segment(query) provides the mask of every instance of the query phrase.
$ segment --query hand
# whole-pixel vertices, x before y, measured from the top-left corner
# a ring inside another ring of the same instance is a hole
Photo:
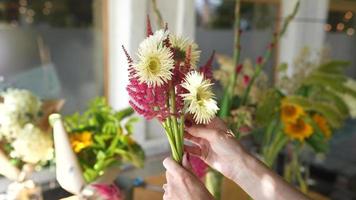
[[[236,171],[239,167],[239,163],[241,163],[243,159],[244,151],[241,146],[236,140],[234,136],[229,132],[227,127],[221,119],[215,118],[209,124],[204,126],[194,125],[190,127],[186,128],[185,138],[195,144],[195,146],[185,146],[185,151],[199,157],[210,166],[212,167],[227,177],[233,180],[236,173]]]
[[[212,196],[201,181],[193,174],[189,171],[178,164],[170,158],[166,158],[163,162],[163,164],[166,169],[166,174],[167,184],[164,185],[163,188],[165,192],[163,198],[165,200],[213,200]],[[185,154],[183,158],[183,166],[189,169],[191,168]]]

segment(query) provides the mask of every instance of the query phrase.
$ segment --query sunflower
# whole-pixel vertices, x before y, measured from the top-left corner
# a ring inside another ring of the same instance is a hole
[[[317,114],[314,114],[312,118],[313,120],[319,128],[325,137],[326,139],[330,139],[331,135],[331,130],[326,119],[321,115]]]
[[[161,30],[156,32],[152,35],[147,38],[139,45],[138,54],[139,61],[135,65],[135,70],[136,68],[138,78],[141,83],[145,83],[150,86],[160,86],[167,82],[171,79],[172,75],[172,69],[174,68],[174,64],[173,55],[169,48],[165,47],[163,42],[168,36],[168,32]]]
[[[92,145],[92,133],[87,131],[84,131],[86,132],[72,134],[70,137],[70,141],[73,149],[76,153],[79,153],[82,149],[86,148],[91,145]]]
[[[285,134],[294,139],[298,139],[298,140],[302,141],[312,135],[313,131],[313,130],[312,126],[306,123],[303,119],[300,118],[295,121],[297,122],[291,123],[286,123],[284,129]]]
[[[299,105],[287,102],[284,100],[283,102],[282,100],[281,113],[281,117],[283,122],[288,123],[295,123],[299,118],[305,114],[305,113],[302,107]]]
[[[210,83],[210,80],[205,80],[203,75],[200,72],[193,71],[187,74],[182,86],[189,92],[182,95],[188,113],[193,114],[193,117],[196,123],[201,124],[205,124],[209,123],[219,109],[217,106],[217,102],[214,99],[214,95],[212,91],[212,83]]]
[[[183,62],[184,62],[186,57],[187,51],[190,46],[191,50],[191,53],[190,58],[191,66],[195,69],[199,60],[201,51],[199,50],[198,49],[198,45],[190,39],[175,35],[170,35],[170,41],[172,46],[175,51],[175,58],[180,61]]]

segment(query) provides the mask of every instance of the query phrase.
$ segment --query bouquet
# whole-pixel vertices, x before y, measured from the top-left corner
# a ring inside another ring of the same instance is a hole
[[[342,126],[343,122],[349,117],[353,117],[354,110],[352,105],[356,100],[355,80],[348,78],[344,75],[344,71],[349,64],[348,62],[342,61],[322,59],[320,64],[312,59],[308,49],[304,49],[294,64],[295,73],[291,77],[284,75],[287,67],[284,63],[279,69],[280,81],[275,87],[270,88],[266,91],[257,107],[256,114],[256,122],[265,129],[265,133],[261,139],[261,153],[265,163],[269,166],[273,168],[277,156],[283,149],[287,148],[288,160],[284,172],[284,176],[287,181],[298,184],[303,192],[307,192],[307,185],[305,181],[308,177],[304,176],[301,172],[302,162],[300,157],[301,151],[307,147],[317,153],[325,153],[328,148],[328,141],[333,136],[333,132]]]
[[[157,31],[153,33],[148,18],[147,29],[147,37],[139,46],[136,60],[134,61],[125,49],[123,48],[128,60],[129,68],[129,82],[127,90],[131,98],[129,103],[135,111],[149,120],[155,118],[159,120],[163,127],[167,136],[171,149],[174,160],[181,164],[183,153],[183,139],[185,120],[185,115],[191,114],[196,124],[205,124],[210,122],[219,109],[212,89],[213,84],[211,80],[212,76],[211,69],[213,54],[208,62],[198,70],[196,67],[199,60],[200,52],[197,44],[188,39],[169,32],[167,28]]]
[[[35,186],[32,181],[27,180],[28,176],[35,170],[44,166],[48,166],[53,158],[53,142],[48,123],[45,119],[51,113],[60,109],[64,101],[46,101],[42,102],[39,98],[27,90],[13,88],[9,88],[4,91],[0,92],[0,166],[0,174],[16,182],[9,186],[8,198],[14,198],[22,192],[27,191],[30,193]]]
[[[114,111],[106,102],[104,98],[97,98],[89,103],[88,109],[82,114],[77,113],[65,117],[64,124],[69,135],[69,139],[73,150],[78,158],[86,182],[91,183],[104,174],[107,169],[114,166],[120,167],[125,163],[131,163],[137,167],[143,167],[144,153],[140,145],[135,142],[132,137],[134,123],[137,121],[137,118],[130,116],[133,114],[133,110],[129,108],[118,111]]]
[[[83,196],[90,199],[109,199],[118,200],[123,198],[122,194],[115,184],[113,183],[117,173],[121,171],[124,164],[130,163],[137,167],[143,167],[144,153],[140,145],[135,142],[130,135],[133,133],[133,125],[138,119],[130,116],[134,113],[131,108],[115,111],[109,106],[104,98],[98,98],[90,102],[88,109],[82,114],[76,113],[67,117],[62,121],[60,114],[54,114],[50,116],[50,121],[53,127],[56,152],[56,161],[57,179],[62,188],[78,196]]]

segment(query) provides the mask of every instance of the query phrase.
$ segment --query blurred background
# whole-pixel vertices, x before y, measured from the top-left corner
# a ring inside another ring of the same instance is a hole
[[[65,103],[61,111],[64,115],[84,110],[89,100],[97,96],[105,96],[114,108],[119,109],[128,106],[128,97],[125,90],[127,82],[127,64],[120,45],[125,45],[132,56],[145,35],[146,14],[150,14],[153,22],[152,2],[147,0],[0,0],[0,89],[12,87],[27,89],[43,99],[65,99]],[[346,76],[356,78],[356,0],[301,0],[300,8],[264,71],[275,79],[275,67],[278,63],[285,62],[289,64],[288,73],[293,74],[293,64],[299,55],[307,49],[312,58],[317,60],[324,56],[332,59],[350,61],[351,65],[347,70]],[[234,0],[158,0],[158,6],[171,31],[194,39],[202,50],[201,64],[206,61],[214,50],[219,54],[233,55],[233,34]],[[311,182],[315,191],[331,199],[356,199],[356,120],[348,120],[331,141],[331,150],[323,157],[310,159],[310,169],[313,176]],[[296,0],[242,0],[240,28],[242,32],[241,40],[242,60],[248,58],[254,61],[265,52],[271,38],[295,4]],[[160,161],[168,151],[168,145],[158,122],[141,120],[136,127],[134,137],[142,145],[148,156],[146,167],[139,171],[130,171],[123,175],[119,181],[127,185],[128,177],[145,176],[163,170]],[[44,185],[45,199],[56,199],[69,195],[59,189],[52,170],[34,174],[34,179]],[[0,192],[5,191],[8,183],[4,178],[0,178]]]

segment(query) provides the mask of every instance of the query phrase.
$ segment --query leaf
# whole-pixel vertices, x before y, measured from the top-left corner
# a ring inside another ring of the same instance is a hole
[[[318,88],[318,92],[317,90],[311,97],[312,100],[317,101],[326,102],[330,104],[333,104],[343,116],[345,119],[349,114],[349,109],[345,101],[339,96],[337,92],[331,89],[323,88]]]
[[[335,60],[331,61],[330,61],[319,66],[317,70],[322,72],[334,74],[342,74],[345,69],[350,66],[351,63],[347,61]]]
[[[289,102],[294,103],[300,105],[307,111],[313,111],[321,114],[327,119],[329,124],[333,127],[335,128],[339,128],[342,124],[344,117],[338,110],[334,105],[327,103],[313,101],[301,96],[289,96],[285,99]]]
[[[269,123],[274,117],[278,111],[282,97],[281,93],[277,90],[275,89],[271,89],[266,92],[257,106],[256,113],[256,122],[261,125],[263,126],[269,124]]]
[[[130,107],[125,109],[124,109],[117,112],[115,115],[118,121],[120,121],[125,118],[131,116],[134,112],[134,110]]]
[[[314,151],[318,153],[325,152],[326,152],[328,148],[328,144],[323,135],[320,131],[315,131],[306,141],[314,150]],[[315,127],[314,128],[315,130]]]
[[[133,125],[140,120],[139,119],[138,117],[133,117],[129,119],[125,124],[125,128],[128,134],[132,134],[133,132],[134,127]]]

